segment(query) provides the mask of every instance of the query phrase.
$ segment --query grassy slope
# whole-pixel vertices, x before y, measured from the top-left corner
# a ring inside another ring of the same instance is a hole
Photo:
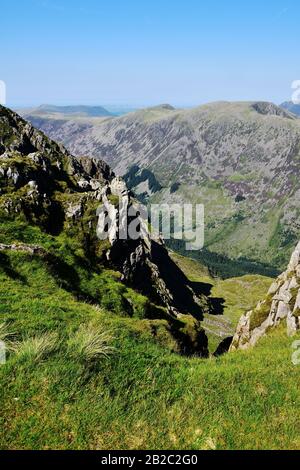
[[[59,285],[68,291],[73,292],[76,296],[107,309],[114,314],[128,316],[130,310],[130,315],[143,319],[151,308],[155,309],[156,313],[159,308],[151,304],[146,297],[137,293],[120,282],[120,273],[107,268],[100,262],[101,252],[107,245],[108,241],[98,242],[97,253],[99,257],[93,265],[86,255],[83,243],[83,234],[78,227],[73,229],[73,232],[63,232],[58,236],[52,236],[44,232],[37,226],[31,226],[21,218],[12,221],[4,219],[0,220],[0,243],[8,244],[13,243],[35,244],[42,247],[54,257],[51,263],[47,263],[47,273],[52,273]],[[14,268],[10,268],[7,254],[0,253],[0,267],[8,266],[8,271],[14,277]],[[42,291],[47,282],[46,278],[41,277],[39,285]],[[33,291],[38,288],[38,284],[31,287]],[[22,261],[16,265],[22,269]],[[165,310],[161,309],[162,316]]]
[[[57,348],[39,360],[29,356],[11,354],[6,364],[0,367],[0,394],[1,406],[0,429],[0,449],[25,448],[76,448],[107,449],[116,448],[175,449],[300,448],[299,432],[300,404],[298,385],[299,381],[299,369],[291,364],[292,342],[280,329],[263,340],[255,350],[240,352],[209,360],[188,359],[169,352],[165,346],[152,338],[148,331],[149,321],[135,318],[123,318],[77,300],[59,286],[41,259],[22,254],[6,254],[10,261],[0,268],[0,292],[1,318],[9,322],[18,339],[35,336],[44,331],[56,331],[60,339]],[[112,332],[115,354],[106,359],[90,361],[70,355],[68,340],[81,324],[88,324]]]

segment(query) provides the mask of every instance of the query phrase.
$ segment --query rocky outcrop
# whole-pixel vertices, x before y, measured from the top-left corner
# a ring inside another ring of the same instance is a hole
[[[44,255],[46,252],[43,248],[37,245],[28,245],[20,243],[21,244],[4,244],[0,243],[0,251],[18,251],[27,253],[31,255]]]
[[[171,259],[162,239],[149,231],[148,222],[141,214],[143,207],[133,199],[124,182],[121,178],[115,177],[109,183],[105,185],[101,193],[101,198],[103,205],[99,215],[97,234],[100,239],[106,238],[103,232],[104,225],[103,220],[104,214],[109,221],[108,238],[111,246],[106,253],[107,258],[122,274],[122,281],[134,286],[157,302],[165,306],[172,317],[178,317],[182,314],[193,314],[201,320],[204,312],[210,311],[207,299],[204,295],[196,295],[185,275]],[[132,223],[139,226],[139,238],[135,240],[127,236],[128,226]],[[111,196],[116,197],[115,203],[110,202]]]
[[[294,119],[294,116],[290,113],[286,111],[272,103],[266,102],[257,102],[252,105],[252,108],[260,114],[268,116],[278,116],[290,119]]]
[[[258,340],[270,330],[285,322],[288,335],[294,335],[300,328],[300,241],[292,255],[287,270],[278,277],[271,286],[267,295],[266,299],[259,303],[254,310],[247,312],[240,320],[234,337],[231,346],[230,350],[245,349],[256,344]]]

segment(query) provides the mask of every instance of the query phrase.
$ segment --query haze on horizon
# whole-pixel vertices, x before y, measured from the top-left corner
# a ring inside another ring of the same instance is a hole
[[[195,0],[169,0],[161,1],[113,0],[109,3],[101,0],[25,0],[21,2],[2,0],[1,5],[2,26],[0,31],[1,55],[0,79],[6,81],[8,106],[33,106],[45,103],[62,105],[71,104],[89,104],[141,106],[169,103],[175,106],[192,106],[212,101],[227,100],[249,101],[256,100],[266,100],[278,103],[291,98],[291,82],[300,78],[300,67],[298,57],[300,3],[294,0],[261,2],[257,0],[244,4],[236,0],[204,2]]]

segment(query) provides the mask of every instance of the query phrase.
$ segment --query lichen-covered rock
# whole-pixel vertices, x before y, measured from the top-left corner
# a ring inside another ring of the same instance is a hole
[[[270,330],[285,321],[288,335],[294,335],[300,328],[300,242],[299,242],[291,257],[287,270],[278,277],[276,281],[272,284],[265,300],[259,303],[254,310],[248,312],[241,317],[230,350],[245,349],[256,344],[256,342]]]

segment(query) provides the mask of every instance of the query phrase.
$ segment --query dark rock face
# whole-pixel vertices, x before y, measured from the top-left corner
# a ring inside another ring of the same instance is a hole
[[[231,336],[232,337],[228,337],[221,341],[221,342],[214,353],[214,356],[217,357],[221,356],[227,353],[229,350],[232,343],[233,337]]]
[[[118,205],[121,200],[130,208],[135,203],[124,182],[113,173],[107,164],[100,160],[86,157],[75,158],[65,149],[50,140],[17,115],[4,107],[0,107],[0,216],[4,217],[25,219],[31,225],[41,227],[43,231],[54,236],[64,233],[71,233],[71,236],[80,236],[87,256],[95,263],[98,259],[98,252],[101,247],[101,262],[111,269],[116,269],[121,273],[123,282],[147,296],[163,309],[169,330],[180,346],[180,351],[186,354],[194,354],[207,357],[207,339],[200,323],[203,312],[209,307],[206,296],[196,295],[185,276],[171,260],[161,239],[152,239],[147,227],[147,222],[139,218],[139,222],[143,228],[144,238],[136,240],[119,240],[118,234],[122,228],[123,221]],[[106,243],[101,242],[97,236],[97,208],[105,204],[113,223]],[[21,250],[34,254],[44,253],[41,247],[22,244],[0,245],[0,250]],[[55,261],[45,255],[46,260],[55,266]]]
[[[90,177],[100,181],[103,183],[107,181],[111,181],[115,175],[114,174],[109,166],[105,162],[101,160],[88,157],[78,157],[77,159],[80,163],[85,171]]]

